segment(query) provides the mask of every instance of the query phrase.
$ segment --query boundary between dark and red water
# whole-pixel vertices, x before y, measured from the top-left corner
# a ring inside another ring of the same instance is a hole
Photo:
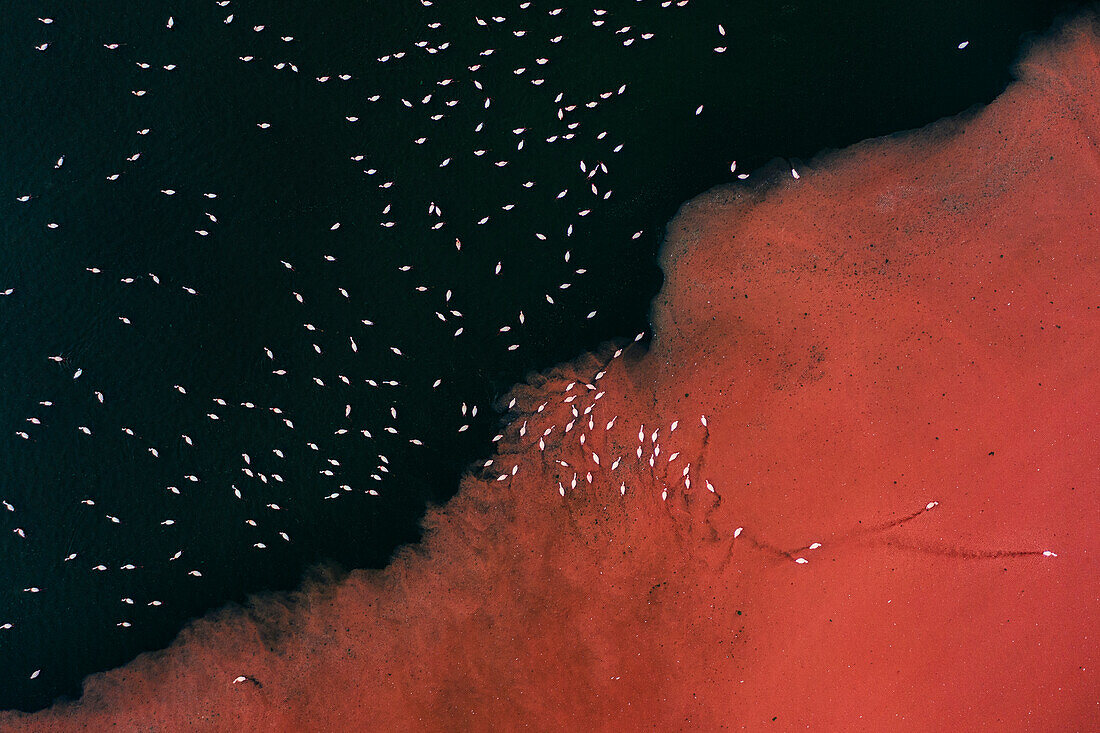
[[[1100,290],[1100,21],[1086,14],[1029,49],[1010,88],[980,112],[821,156],[801,167],[760,172],[758,183],[718,187],[687,203],[669,225],[661,260],[666,282],[653,308],[654,337],[649,348],[619,343],[535,377],[509,394],[510,420],[496,455],[446,506],[428,512],[424,542],[402,551],[388,569],[316,579],[292,596],[266,596],[195,622],[167,649],[87,680],[83,699],[36,714],[0,716],[3,730],[159,729],[330,730],[694,729],[935,730],[1084,730],[1097,718],[1098,468],[1097,294]]]

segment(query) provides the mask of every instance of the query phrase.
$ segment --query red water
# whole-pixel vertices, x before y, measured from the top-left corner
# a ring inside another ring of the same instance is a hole
[[[818,730],[1093,730],[1100,719],[1098,531],[1100,225],[1100,25],[1086,18],[1029,51],[1015,84],[978,114],[820,157],[801,169],[754,176],[769,181],[714,190],[687,204],[670,225],[652,347],[585,357],[515,391],[517,417],[485,475],[466,479],[456,499],[428,516],[429,534],[386,570],[313,583],[292,599],[267,598],[196,623],[169,649],[88,680],[83,700],[31,717],[0,718],[4,730],[210,729],[214,730],[809,729]]]

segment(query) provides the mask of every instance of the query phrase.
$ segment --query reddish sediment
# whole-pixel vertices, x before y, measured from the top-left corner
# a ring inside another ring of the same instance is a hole
[[[688,203],[669,226],[652,345],[586,356],[515,389],[511,421],[492,465],[466,479],[453,501],[428,513],[424,543],[404,550],[388,569],[314,581],[291,597],[265,597],[194,623],[169,648],[87,681],[83,698],[32,716],[0,715],[3,730],[433,730],[590,729],[1043,730],[1084,730],[1097,720],[1098,538],[1098,314],[1100,287],[1100,25],[1088,15],[1031,48],[1006,93],[977,113],[819,157],[793,175],[776,167],[755,184],[717,188]]]

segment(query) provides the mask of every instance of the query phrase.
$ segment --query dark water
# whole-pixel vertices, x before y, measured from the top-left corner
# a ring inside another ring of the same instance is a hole
[[[398,545],[416,540],[425,503],[447,501],[463,471],[490,453],[499,395],[526,375],[610,340],[646,331],[648,303],[661,284],[654,256],[664,224],[681,202],[718,183],[781,156],[795,159],[953,114],[997,96],[1025,34],[1042,30],[1075,3],[1002,2],[841,3],[624,2],[599,6],[497,3],[395,1],[326,3],[104,2],[4,5],[0,51],[0,228],[0,309],[0,500],[0,559],[0,656],[0,707],[31,710],[79,693],[81,678],[167,644],[188,619],[251,592],[294,587],[310,564],[382,567]]]

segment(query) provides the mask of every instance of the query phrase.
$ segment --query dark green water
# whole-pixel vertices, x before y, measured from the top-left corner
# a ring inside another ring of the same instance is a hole
[[[394,0],[389,2],[163,2],[6,3],[1,18],[0,293],[0,374],[0,500],[0,582],[0,638],[0,707],[33,710],[79,692],[81,678],[167,644],[188,619],[256,591],[293,588],[311,564],[382,567],[397,546],[416,540],[424,505],[447,501],[464,470],[490,453],[498,396],[530,372],[647,328],[648,303],[661,285],[655,255],[664,224],[686,198],[747,172],[778,156],[799,159],[869,137],[918,126],[990,100],[1003,89],[1025,34],[1044,31],[1069,2],[691,2],[681,7],[647,1],[592,5],[493,3]]]

